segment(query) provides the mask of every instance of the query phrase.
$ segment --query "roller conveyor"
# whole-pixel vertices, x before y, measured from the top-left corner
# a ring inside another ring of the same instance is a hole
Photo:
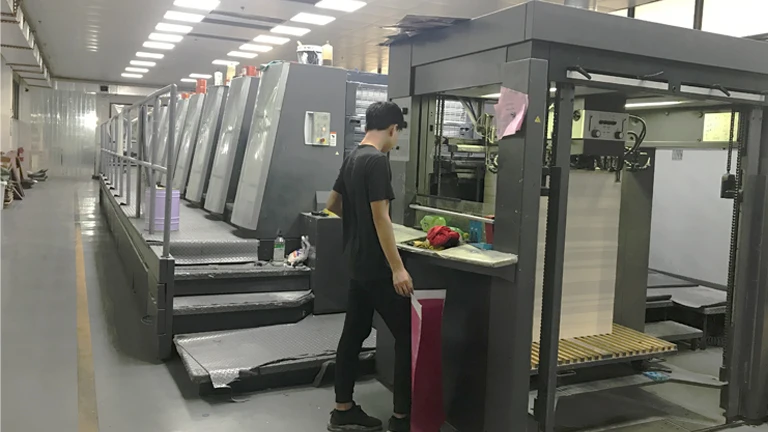
[[[558,356],[558,366],[564,369],[573,369],[593,366],[615,362],[623,362],[644,359],[670,353],[677,351],[677,345],[614,323],[612,334],[589,336],[560,340]],[[531,351],[531,367],[532,371],[538,370],[540,343],[533,343]]]

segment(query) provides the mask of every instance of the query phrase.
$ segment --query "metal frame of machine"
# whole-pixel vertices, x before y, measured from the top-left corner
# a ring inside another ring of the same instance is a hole
[[[530,103],[522,131],[499,142],[499,167],[495,221],[495,249],[519,256],[517,266],[490,284],[484,430],[517,430],[528,421],[531,339],[540,194],[542,189],[542,158],[546,136],[546,119],[550,83],[556,83],[555,113],[572,113],[575,85],[683,96],[690,99],[716,100],[735,107],[748,118],[741,154],[743,188],[737,199],[741,207],[740,222],[734,232],[738,239],[735,280],[729,291],[729,334],[722,380],[728,382],[721,394],[727,420],[763,421],[768,415],[768,341],[764,334],[768,318],[768,278],[766,261],[768,238],[768,131],[762,122],[767,99],[762,92],[768,88],[768,44],[533,1],[451,27],[418,36],[390,47],[389,94],[394,101],[408,104],[425,95],[496,84],[528,94]],[[552,163],[548,170],[549,190],[538,395],[535,412],[539,430],[553,431],[560,316],[572,121],[560,121],[555,115]],[[625,174],[622,203],[615,317],[616,323],[642,331],[647,271],[648,241],[636,238],[625,226],[651,219],[649,211],[636,212],[647,203],[653,178],[641,172]],[[405,185],[394,189],[406,204],[414,200],[416,168],[417,148],[410,145],[392,156],[394,178],[404,175]],[[409,211],[396,209],[394,220],[409,219]]]

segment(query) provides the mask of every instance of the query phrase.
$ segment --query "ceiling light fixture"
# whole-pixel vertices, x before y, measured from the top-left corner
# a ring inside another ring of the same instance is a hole
[[[169,50],[174,49],[175,45],[171,43],[160,42],[146,41],[148,42],[144,42],[143,47],[147,48],[165,50]]]
[[[218,7],[221,1],[217,0],[175,0],[174,3],[175,6],[186,8],[210,11]]]
[[[142,58],[163,59],[165,54],[157,53],[141,52],[137,52],[135,56]]]
[[[272,46],[264,45],[249,44],[245,44],[239,47],[239,49],[243,51],[266,52],[270,52],[273,48]]]
[[[196,79],[190,78],[183,78],[179,81],[187,83],[196,83],[197,81]]]
[[[331,16],[315,14],[301,12],[290,19],[290,21],[318,25],[325,25],[335,20],[336,18]]]
[[[684,101],[659,101],[655,102],[650,102],[628,103],[624,107],[628,109],[637,108],[647,108],[656,107],[673,106],[682,104],[687,103]]]
[[[212,64],[218,65],[229,66],[229,65],[236,66],[240,64],[240,62],[239,61],[231,60],[217,59],[212,62]]]
[[[209,79],[213,76],[209,74],[206,74],[192,73],[188,76],[191,78],[202,79]]]
[[[310,29],[288,26],[282,25],[278,25],[269,30],[273,33],[286,34],[296,36],[303,36],[310,32]]]
[[[284,37],[265,35],[260,35],[253,39],[253,41],[262,43],[266,43],[278,45],[282,45],[290,41],[290,39]]]
[[[352,0],[322,0],[315,4],[316,7],[321,8],[341,11],[346,12],[353,12],[367,5],[367,3],[362,1]]]
[[[231,57],[236,57],[243,58],[252,59],[258,56],[258,54],[254,53],[243,52],[237,51],[232,51],[227,54],[227,55]]]
[[[189,22],[196,23],[201,21],[205,18],[204,15],[188,13],[184,12],[172,11],[168,11],[164,16],[165,19],[175,21]]]
[[[149,69],[144,68],[130,67],[126,67],[125,70],[127,72],[145,73],[149,72]]]
[[[122,73],[121,76],[125,78],[134,78],[139,79],[143,78],[143,75],[139,74],[129,73]]]
[[[490,94],[482,95],[481,98],[496,99],[498,99],[501,95],[501,93],[492,93]]]
[[[131,60],[130,63],[133,66],[149,67],[153,67],[157,64],[156,63],[151,61]]]
[[[172,42],[177,43],[183,40],[183,35],[172,34],[156,33],[152,33],[147,37],[151,40],[155,41],[168,42]]]
[[[192,26],[164,23],[158,23],[155,29],[158,31],[174,33],[178,33],[185,34],[189,33],[193,28]]]

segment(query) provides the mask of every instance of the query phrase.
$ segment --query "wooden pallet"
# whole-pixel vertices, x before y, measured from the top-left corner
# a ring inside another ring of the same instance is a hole
[[[676,345],[614,323],[612,334],[589,336],[560,340],[559,344],[558,361],[558,366],[574,366],[592,362],[616,359],[625,359],[629,360],[636,357],[673,352],[677,350]],[[531,370],[538,370],[540,345],[538,342],[532,345],[531,354]]]

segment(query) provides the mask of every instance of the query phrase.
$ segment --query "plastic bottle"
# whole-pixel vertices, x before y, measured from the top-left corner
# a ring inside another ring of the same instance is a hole
[[[277,236],[274,242],[273,253],[273,262],[278,263],[282,263],[285,259],[285,240],[282,236],[280,230],[278,230]]]
[[[331,44],[327,41],[325,45],[322,46],[322,65],[327,66],[333,66],[333,48]]]

